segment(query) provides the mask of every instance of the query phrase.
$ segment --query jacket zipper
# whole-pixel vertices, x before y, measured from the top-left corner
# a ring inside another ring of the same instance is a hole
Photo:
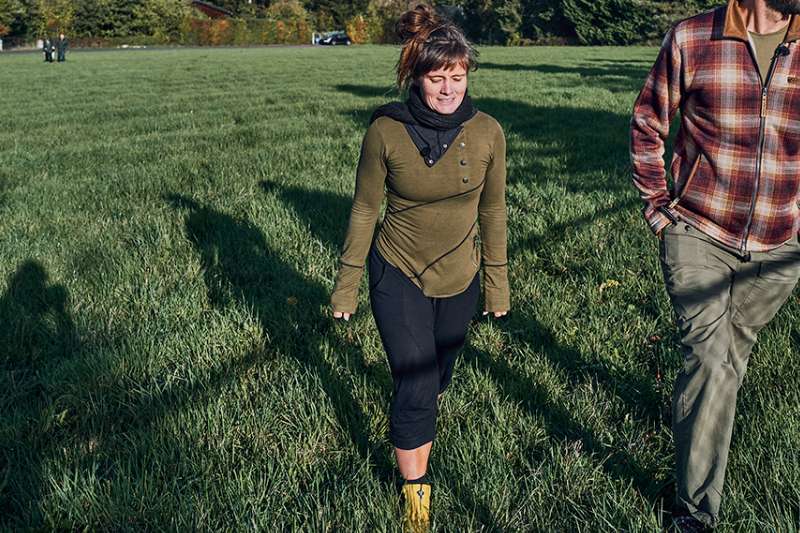
[[[766,80],[762,86],[760,108],[760,123],[757,159],[757,171],[756,178],[751,199],[751,204],[746,225],[745,226],[745,232],[740,251],[743,256],[746,254],[746,249],[751,229],[759,189],[762,170],[764,143],[765,145],[765,131],[768,100],[768,91],[774,72],[778,57],[782,56],[781,49],[786,47],[786,43],[782,43],[776,49],[771,61]],[[757,69],[758,66],[751,43],[748,44],[755,65]]]

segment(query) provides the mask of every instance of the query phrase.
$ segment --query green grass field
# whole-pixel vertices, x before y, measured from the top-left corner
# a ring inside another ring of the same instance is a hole
[[[71,53],[66,64],[46,65],[33,53],[0,56],[0,529],[131,530],[395,531],[398,523],[397,479],[387,433],[391,378],[363,289],[359,313],[350,323],[332,323],[326,306],[347,221],[360,142],[372,108],[397,96],[391,90],[396,47],[352,47],[334,49],[280,48]],[[669,412],[672,384],[681,356],[657,258],[657,243],[645,227],[629,177],[628,126],[631,105],[657,50],[650,48],[485,48],[470,87],[478,107],[500,120],[508,139],[512,312],[505,321],[478,320],[443,403],[432,461],[436,531],[658,531],[673,464]],[[740,396],[721,531],[799,531],[800,524],[800,306],[795,296],[762,335]]]

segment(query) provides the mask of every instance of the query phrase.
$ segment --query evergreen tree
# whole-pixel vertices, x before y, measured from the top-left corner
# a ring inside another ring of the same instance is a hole
[[[655,13],[651,11],[652,6],[636,0],[563,0],[564,17],[572,23],[574,32],[581,44],[622,45],[644,41],[658,29]]]
[[[502,37],[499,39],[503,44],[514,45],[518,44],[521,38],[521,27],[522,21],[521,10],[521,0],[494,0],[494,5],[497,15],[497,22],[499,33]]]
[[[81,0],[76,3],[73,29],[76,36],[85,37],[105,38],[112,37],[124,37],[137,34],[137,26],[135,22],[135,9],[140,2],[136,0]]]
[[[571,40],[575,39],[573,24],[564,16],[563,4],[561,0],[522,0],[521,11],[521,33],[524,38],[533,39],[541,39],[554,36]]]

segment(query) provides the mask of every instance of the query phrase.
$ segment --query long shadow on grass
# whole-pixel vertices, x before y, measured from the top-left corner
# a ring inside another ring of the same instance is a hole
[[[391,99],[397,97],[397,90],[394,86],[387,87],[369,86],[365,85],[347,84],[340,84],[335,85],[335,89],[340,92],[346,92],[361,97],[365,98],[382,97],[387,99]]]
[[[580,232],[583,228],[603,219],[639,206],[641,202],[636,198],[628,198],[609,207],[600,209],[592,213],[574,218],[566,222],[549,225],[541,234],[530,234],[509,244],[508,255],[515,256],[520,252],[530,250],[536,250],[541,253],[547,246],[557,242],[569,242],[569,238]]]
[[[220,364],[202,378],[185,384],[131,383],[123,379],[97,380],[91,375],[80,388],[74,376],[80,360],[82,348],[69,307],[69,298],[65,287],[51,284],[44,268],[38,262],[28,261],[9,277],[7,290],[0,300],[0,411],[5,416],[0,439],[0,527],[16,525],[37,529],[44,526],[41,505],[49,483],[42,470],[47,461],[64,459],[61,450],[84,446],[96,436],[98,451],[87,450],[98,477],[114,483],[116,463],[131,446],[142,453],[153,453],[146,448],[161,419],[207,400],[275,354],[258,351]],[[263,321],[273,340],[270,347],[294,356],[320,378],[338,418],[362,458],[374,461],[376,474],[384,476],[392,470],[386,453],[368,443],[363,413],[357,411],[349,389],[317,353],[314,342],[324,333],[312,312],[304,316],[303,308],[314,306],[323,289],[303,283],[294,272],[271,255],[260,232],[243,222],[177,196],[171,199],[179,208],[188,209],[187,232],[202,252],[212,301],[221,305],[231,297],[241,300],[235,291],[260,292],[247,302],[258,306],[261,315],[274,308],[284,312]],[[141,523],[126,523],[125,528],[144,527],[154,516],[139,516]],[[355,366],[353,350],[339,349],[351,368]],[[307,324],[318,334],[294,329],[293,324]],[[68,522],[78,528],[82,518],[73,516]],[[298,300],[298,306],[286,305],[290,294]],[[231,269],[244,269],[230,274],[233,280],[224,279]],[[120,439],[126,444],[117,449]],[[282,282],[284,290],[275,290]]]
[[[304,278],[282,260],[279,253],[271,249],[263,233],[246,220],[238,219],[179,195],[171,195],[168,199],[172,205],[187,212],[185,222],[187,236],[196,248],[201,258],[210,300],[214,306],[222,308],[232,303],[243,304],[255,311],[268,337],[271,350],[292,358],[318,378],[333,407],[338,422],[363,460],[374,462],[374,472],[378,478],[385,481],[391,478],[393,469],[387,452],[370,442],[366,415],[359,409],[351,388],[319,350],[319,342],[330,330],[332,321],[318,310],[329,299],[325,288]],[[364,367],[358,353],[337,345],[349,368]]]
[[[572,66],[545,64],[511,64],[484,62],[480,63],[480,69],[505,71],[510,72],[532,72],[550,75],[570,75],[578,78],[578,85],[594,88],[603,88],[613,92],[628,92],[639,91],[653,62],[622,60],[593,60],[584,65]]]
[[[292,210],[296,215],[298,219],[308,225],[313,235],[321,241],[324,246],[333,251],[338,251],[344,241],[352,203],[351,198],[328,191],[318,190],[311,190],[270,181],[261,181],[260,186],[265,193],[275,195],[280,199],[282,204]]]
[[[69,307],[69,296],[64,286],[51,284],[45,268],[38,262],[30,260],[25,262],[9,277],[6,292],[0,300],[0,414],[14,426],[5,427],[0,444],[0,513],[4,518],[41,523],[39,504],[43,494],[44,485],[43,466],[48,451],[57,437],[49,425],[57,425],[54,393],[43,376],[52,375],[60,367],[69,363],[78,348],[79,340]]]
[[[629,179],[619,179],[628,176],[629,161],[628,146],[629,116],[605,110],[559,106],[541,106],[515,101],[492,98],[481,98],[476,100],[478,108],[492,116],[501,124],[508,134],[515,134],[522,140],[522,144],[510,141],[507,148],[507,159],[515,165],[509,167],[509,184],[551,184],[563,186],[568,193],[585,193],[600,192],[611,195],[628,194],[632,189]],[[521,166],[514,164],[515,160],[525,161]]]
[[[583,450],[601,460],[603,468],[610,476],[624,482],[632,482],[639,492],[650,499],[655,498],[659,482],[628,453],[618,447],[603,444],[602,440],[591,430],[582,426],[568,410],[541,385],[512,367],[501,355],[495,356],[480,350],[468,349],[465,354],[465,359],[490,374],[503,393],[534,415],[542,417],[548,433],[558,439],[581,440]],[[603,361],[591,361],[578,350],[558,341],[551,330],[535,318],[525,313],[514,312],[505,320],[498,325],[511,342],[545,356],[552,367],[563,371],[572,391],[583,383],[595,381],[624,402],[627,412],[635,414],[634,419],[652,426],[658,423],[660,397],[655,393],[649,380],[637,373],[609,369]]]

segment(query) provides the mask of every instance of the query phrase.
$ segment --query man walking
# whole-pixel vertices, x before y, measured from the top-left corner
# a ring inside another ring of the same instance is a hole
[[[676,450],[676,501],[672,524],[680,531],[705,531],[717,524],[732,432],[736,400],[758,332],[774,317],[800,278],[800,210],[800,15],[800,0],[729,0],[728,5],[678,23],[666,36],[659,55],[636,102],[632,119],[631,150],[634,183],[645,203],[644,215],[652,231],[660,237],[660,257],[666,286],[680,327],[684,364],[676,380],[673,398],[673,428]],[[673,187],[668,189],[663,158],[671,121],[680,109],[681,125],[674,147],[671,168]]]
[[[61,33],[56,43],[57,55],[57,62],[64,62],[65,60],[66,51],[68,46],[68,41],[66,38],[64,33]]]
[[[45,37],[43,44],[44,61],[49,63],[53,63],[53,48],[52,43],[49,37]]]

